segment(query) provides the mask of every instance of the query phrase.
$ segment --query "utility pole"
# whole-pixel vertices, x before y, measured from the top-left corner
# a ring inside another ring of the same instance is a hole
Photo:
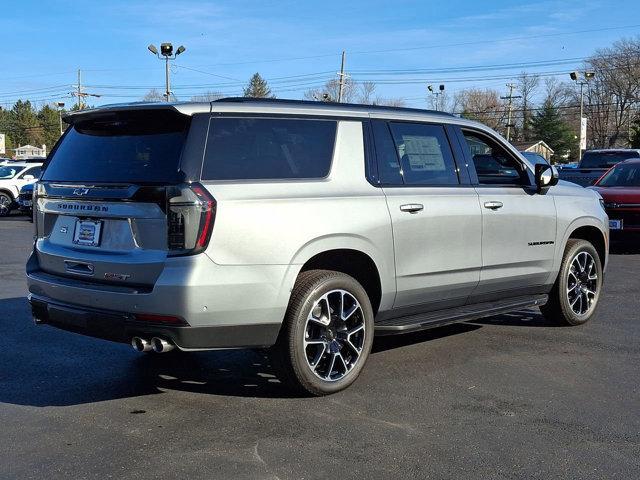
[[[509,96],[500,97],[500,99],[508,99],[508,119],[506,127],[507,127],[506,134],[506,140],[510,142],[510,138],[512,123],[512,115],[513,99],[518,98],[523,98],[519,95],[513,96],[513,89],[517,86],[513,82],[506,85],[509,89]]]
[[[77,94],[78,110],[82,110],[82,100],[81,102],[82,97],[81,76],[81,71],[79,68],[77,71]]]
[[[341,59],[341,67],[339,75],[339,86],[338,99],[338,103],[342,103],[343,96],[344,92],[345,80],[346,74],[344,73],[345,65],[345,52],[343,49]]]
[[[78,69],[77,74],[77,80],[76,91],[71,94],[77,97],[77,106],[78,110],[82,110],[84,107],[83,98],[91,96],[92,97],[101,97],[101,95],[99,94],[88,93],[83,91],[81,79],[81,71],[82,70]]]

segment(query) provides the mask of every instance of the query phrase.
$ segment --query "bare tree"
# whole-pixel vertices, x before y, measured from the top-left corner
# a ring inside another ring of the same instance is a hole
[[[521,98],[518,106],[522,115],[521,116],[522,120],[519,126],[520,134],[515,136],[525,141],[531,140],[531,138],[532,98],[534,96],[539,84],[539,76],[528,74],[523,71],[517,79],[517,90]]]
[[[310,100],[336,102],[338,98],[340,85],[338,79],[331,79],[325,83],[323,87],[307,90],[303,95],[305,99]],[[357,93],[357,84],[350,78],[348,76],[345,80],[342,97],[343,103],[352,103]]]
[[[377,87],[374,82],[356,82],[350,78],[347,78],[343,89],[343,103],[350,103],[401,107],[405,105],[404,99],[396,98],[387,98],[380,95],[374,95]],[[311,89],[306,91],[303,95],[305,99],[310,100],[336,102],[338,97],[339,83],[338,79],[331,79],[321,88]]]
[[[210,102],[218,100],[225,97],[222,93],[218,92],[211,91],[207,91],[202,94],[193,96],[191,97],[191,101],[198,102]]]
[[[165,100],[165,95],[155,88],[150,90],[142,97],[142,101],[145,102],[160,102]]]
[[[406,103],[404,99],[400,98],[387,98],[379,96],[374,100],[373,105],[387,106],[392,107],[405,107]]]
[[[367,104],[375,104],[376,99],[374,95],[376,89],[376,85],[374,82],[366,81],[359,84],[358,99],[358,103]]]
[[[589,121],[589,140],[591,145],[595,147],[612,147],[618,145],[628,145],[629,123],[633,116],[631,112],[639,106],[640,82],[640,38],[634,39],[624,39],[614,43],[611,47],[599,50],[585,63],[585,70],[595,71],[595,77],[586,85],[585,100],[585,111]]]
[[[497,91],[489,89],[476,89],[474,88],[461,91],[457,93],[454,102],[461,116],[478,121],[502,133],[506,124],[507,114],[507,107]]]

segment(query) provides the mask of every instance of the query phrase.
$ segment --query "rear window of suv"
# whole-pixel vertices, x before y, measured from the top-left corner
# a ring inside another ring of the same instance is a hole
[[[333,155],[337,122],[330,120],[278,118],[250,118],[222,117],[211,120],[202,175],[203,180],[250,180],[273,179],[300,179],[323,178],[328,175]]]
[[[633,150],[629,150],[627,151],[588,151],[583,154],[579,167],[582,168],[608,168],[622,161],[627,159],[640,157],[640,152]]]
[[[48,181],[92,182],[105,183],[176,183],[180,182],[179,167],[180,158],[191,118],[169,110],[142,110],[140,111],[112,112],[101,113],[85,120],[77,120],[54,151],[42,179]]]

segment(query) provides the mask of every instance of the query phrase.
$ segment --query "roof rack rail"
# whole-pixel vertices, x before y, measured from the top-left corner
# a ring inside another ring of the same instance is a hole
[[[214,100],[212,103],[222,102],[249,103],[268,103],[290,105],[311,106],[319,106],[339,109],[340,108],[348,108],[352,109],[400,112],[439,115],[450,117],[455,116],[449,113],[440,111],[414,108],[386,106],[346,103],[288,99],[265,98],[245,97],[228,97]]]

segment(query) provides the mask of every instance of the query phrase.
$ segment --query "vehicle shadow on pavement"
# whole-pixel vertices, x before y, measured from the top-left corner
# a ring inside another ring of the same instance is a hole
[[[7,221],[24,221],[25,223],[29,223],[31,218],[29,217],[31,216],[18,212],[13,212],[7,216],[4,216],[0,217],[0,222]]]
[[[394,335],[380,336],[375,338],[371,353],[374,355],[377,353],[425,342],[465,333],[479,329],[482,326],[463,323],[458,323],[410,333]]]
[[[0,333],[3,339],[3,346],[0,350],[0,403],[37,406],[65,406],[163,393],[163,389],[169,389],[219,395],[255,397],[291,397],[292,393],[281,384],[271,368],[265,351],[235,350],[191,353],[171,352],[164,354],[141,354],[133,351],[130,346],[87,337],[46,326],[33,325],[26,297],[0,299]]]
[[[481,325],[511,326],[528,327],[558,327],[559,325],[550,320],[546,319],[537,308],[533,309],[522,310],[494,316],[472,321],[470,324]]]
[[[629,255],[640,254],[640,236],[636,236],[634,242],[633,240],[629,241],[622,242],[620,241],[616,242],[612,242],[610,246],[610,254]]]
[[[0,403],[36,406],[67,406],[123,398],[160,394],[165,390],[172,390],[223,396],[276,398],[289,398],[298,396],[279,382],[272,368],[266,351],[234,350],[190,353],[172,352],[165,354],[141,354],[133,351],[129,346],[86,337],[47,326],[34,326],[26,298],[0,299],[0,331],[5,345],[0,350]],[[375,338],[372,354],[468,332],[481,328],[482,324],[538,326],[548,326],[528,310],[517,314],[499,316],[476,322],[451,325],[405,335]]]

